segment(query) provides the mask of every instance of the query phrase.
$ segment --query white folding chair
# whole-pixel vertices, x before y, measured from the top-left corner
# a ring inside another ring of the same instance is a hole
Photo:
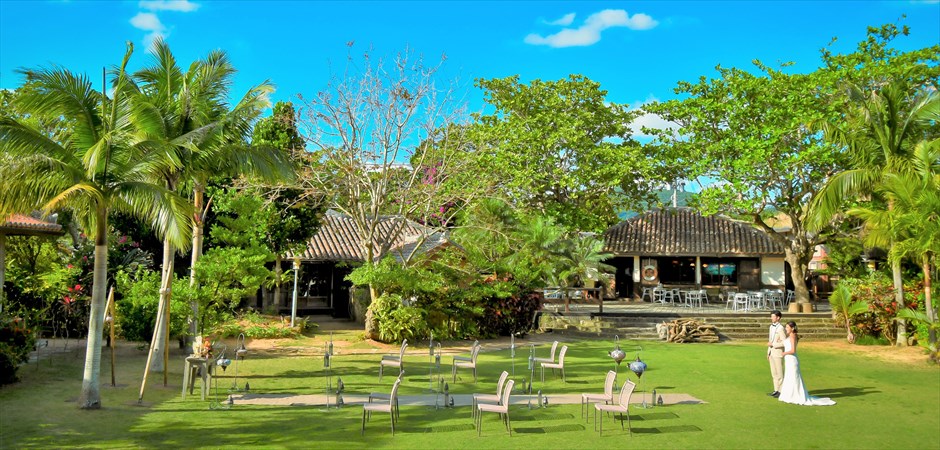
[[[391,418],[391,427],[393,437],[397,420],[397,394],[401,381],[396,379],[389,396],[389,403],[365,403],[363,406],[363,412],[361,434],[364,435],[366,420],[367,422],[367,415],[370,419],[373,412],[378,412],[389,413]]]
[[[482,412],[493,412],[501,415],[503,418],[510,436],[511,436],[511,425],[509,417],[509,406],[512,389],[514,385],[515,380],[508,380],[505,385],[502,394],[499,404],[477,404],[477,417],[476,421],[478,432],[478,436],[480,436],[482,431]]]
[[[553,374],[555,369],[560,369],[563,381],[566,382],[565,373],[564,362],[566,353],[568,349],[568,345],[564,345],[561,349],[559,356],[559,363],[551,363],[541,362],[541,380],[544,385],[544,368],[549,368],[553,370]]]
[[[501,399],[501,396],[504,385],[509,375],[508,371],[503,371],[498,380],[496,392],[495,394],[474,393],[472,397],[472,414],[474,418],[478,410],[477,407],[478,404],[498,404]]]
[[[477,380],[477,359],[482,345],[476,344],[471,350],[471,354],[469,360],[459,359],[455,355],[452,369],[453,381],[456,382],[457,376],[457,371],[458,367],[471,368],[473,372],[474,382],[475,384]]]
[[[534,363],[541,363],[545,362],[550,363],[554,363],[555,361],[556,352],[559,342],[557,341],[553,341],[550,352],[550,358],[543,358],[537,357],[532,359]]]
[[[384,371],[385,366],[392,367],[398,367],[400,374],[403,372],[403,357],[405,353],[408,346],[407,342],[404,342],[401,347],[399,355],[395,358],[394,355],[385,355],[380,362],[379,380],[381,381]]]
[[[747,293],[736,293],[732,298],[733,305],[732,303],[733,310],[737,311],[738,310],[749,311],[749,297]]]
[[[608,404],[613,401],[614,394],[613,392],[616,380],[616,371],[608,371],[605,381],[603,393],[582,393],[581,398],[581,414],[586,420],[589,405],[602,402]]]
[[[635,389],[636,384],[631,381],[627,380],[622,387],[618,403],[610,405],[606,404],[595,404],[595,429],[597,429],[597,418],[601,415],[600,424],[600,428],[599,435],[603,433],[603,415],[598,413],[604,412],[619,413],[622,427],[623,430],[623,416],[626,415],[628,425],[630,425],[630,420],[628,408],[631,396]],[[632,426],[630,426],[630,433],[632,437]]]

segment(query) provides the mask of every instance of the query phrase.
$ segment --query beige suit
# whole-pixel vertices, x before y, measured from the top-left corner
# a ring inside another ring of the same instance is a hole
[[[770,368],[774,386],[774,392],[779,392],[782,384],[784,373],[783,355],[784,343],[786,339],[785,328],[781,322],[776,324],[772,324],[769,329],[768,353]]]

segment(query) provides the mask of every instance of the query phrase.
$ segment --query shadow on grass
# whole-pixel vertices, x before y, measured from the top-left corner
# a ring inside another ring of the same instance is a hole
[[[674,413],[668,412],[661,412],[659,413],[648,413],[640,415],[631,415],[631,420],[647,421],[652,420],[679,419],[679,416]]]
[[[877,390],[873,387],[844,387],[840,388],[832,388],[812,391],[810,395],[817,396],[823,396],[832,398],[849,397],[856,397],[866,395],[881,393],[881,391]]]
[[[513,417],[511,421],[515,422],[538,421],[562,420],[570,420],[575,418],[573,414],[568,414],[563,413],[557,414],[545,415],[541,414],[517,417]]]
[[[475,429],[473,424],[458,424],[456,425],[445,425],[425,427],[410,427],[404,426],[400,427],[402,432],[421,433],[438,433],[461,432],[470,431]]]
[[[521,427],[513,427],[513,431],[520,434],[543,434],[561,432],[583,431],[587,429],[584,425],[574,424],[566,424],[560,425],[542,427],[525,428]]]
[[[662,434],[671,433],[694,432],[702,432],[702,429],[693,425],[680,425],[676,426],[669,426],[649,428],[633,428],[633,434]]]

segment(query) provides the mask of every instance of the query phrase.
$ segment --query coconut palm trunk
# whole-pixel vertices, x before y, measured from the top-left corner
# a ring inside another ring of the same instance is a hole
[[[203,253],[204,229],[204,221],[209,205],[203,206],[204,194],[204,186],[199,183],[195,183],[193,191],[194,213],[192,248],[190,274],[190,287],[194,289],[197,287],[198,283],[196,275],[196,266]],[[192,337],[197,336],[199,328],[198,326],[199,308],[198,302],[194,297],[190,304],[192,315],[189,332]]]
[[[164,348],[169,336],[169,309],[171,304],[172,292],[172,283],[174,276],[174,256],[175,250],[172,244],[168,240],[164,240],[163,266],[161,272],[161,288],[159,294],[158,312],[155,323],[154,334],[148,358],[152,360],[149,366],[149,372],[163,372],[165,369],[163,362],[163,354],[166,349]]]
[[[924,275],[924,284],[925,306],[927,316],[930,321],[934,323],[938,320],[932,304],[931,269],[931,253],[927,253],[922,256],[922,268]],[[932,348],[935,348],[937,341],[937,335],[935,327],[930,327],[928,333],[928,341]]]
[[[97,409],[101,407],[100,388],[100,367],[104,313],[106,302],[107,271],[108,263],[107,206],[98,204],[96,214],[95,256],[91,304],[85,360],[81,393],[79,399],[79,406],[83,409]]]
[[[891,264],[892,270],[892,276],[894,288],[895,302],[896,300],[899,309],[903,308],[904,303],[904,297],[903,282],[900,261],[895,261]],[[908,341],[906,321],[900,319],[897,323],[897,327],[896,346],[908,346]]]

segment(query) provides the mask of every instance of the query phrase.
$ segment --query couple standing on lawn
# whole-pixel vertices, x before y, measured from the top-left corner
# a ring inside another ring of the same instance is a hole
[[[785,326],[780,323],[782,315],[778,309],[771,312],[771,326],[770,324],[767,357],[769,361],[775,390],[769,395],[787,403],[812,406],[826,406],[836,404],[831,399],[810,396],[806,390],[800,372],[799,361],[796,354],[797,345],[799,338],[796,322],[790,321]]]

